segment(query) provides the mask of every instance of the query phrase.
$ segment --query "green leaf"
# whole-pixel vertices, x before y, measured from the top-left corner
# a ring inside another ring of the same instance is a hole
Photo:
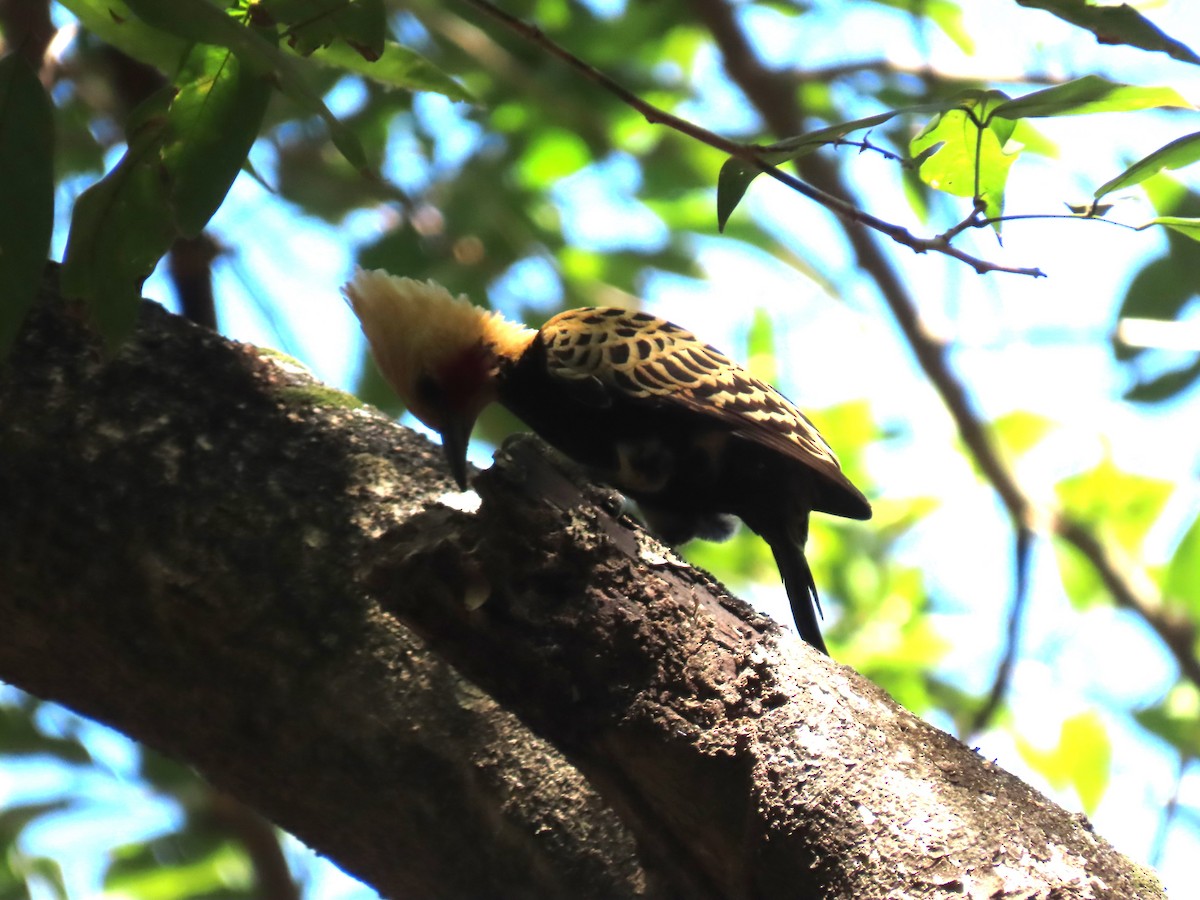
[[[114,169],[80,195],[74,206],[63,264],[61,283],[64,295],[88,302],[95,320],[110,347],[118,345],[133,329],[139,304],[141,286],[177,234],[167,183],[161,167],[161,150],[168,136],[167,107],[174,94],[169,87],[148,98],[130,117],[131,130],[126,153]]]
[[[764,159],[774,164],[812,152],[820,147],[838,140],[855,131],[873,128],[898,116],[908,114],[923,114],[943,112],[962,106],[964,98],[957,96],[946,100],[897,108],[893,110],[858,119],[840,123],[768,144],[754,146]]]
[[[148,748],[140,747],[137,769],[137,776],[149,786],[161,794],[192,798],[203,797],[207,790],[201,779],[194,770],[179,762]]]
[[[57,900],[70,900],[70,893],[67,889],[62,867],[59,861],[48,857],[40,856],[30,856],[23,854],[18,850],[16,855],[19,861],[19,865],[25,877],[26,887],[31,882],[36,882],[38,886],[49,891],[51,897]]]
[[[1153,377],[1139,381],[1123,393],[1126,400],[1135,402],[1148,403],[1159,403],[1178,395],[1200,380],[1200,357],[1188,365],[1171,369]]]
[[[761,170],[735,157],[729,157],[721,167],[718,178],[717,193],[717,208],[718,230],[723,231],[730,216],[742,199],[751,182],[760,174]]]
[[[865,448],[881,439],[882,435],[867,402],[859,400],[841,403],[812,413],[813,420],[824,433],[837,435],[843,467],[856,484],[865,484],[870,480],[861,463],[860,455]],[[924,513],[932,512],[932,507],[926,507],[924,498],[906,498],[901,504],[906,511],[919,506]],[[887,516],[877,512],[873,520],[886,530]],[[907,530],[911,522],[900,527]]]
[[[770,550],[763,541],[747,529],[741,529],[725,542],[691,541],[680,550],[688,561],[705,569],[721,573],[723,578],[734,585],[741,586],[757,582],[772,584],[777,583],[778,575],[774,565]]]
[[[1159,216],[1137,227],[1139,231],[1157,225],[1162,225],[1195,241],[1200,241],[1200,218],[1196,218],[1169,216]]]
[[[755,307],[747,336],[747,366],[753,375],[769,383],[775,382],[777,377],[777,364],[774,331],[774,323],[769,312],[764,307]]]
[[[132,113],[127,153],[114,169],[80,196],[74,209],[63,269],[63,293],[87,301],[110,346],[118,344],[133,329],[142,284],[179,234],[198,235],[221,204],[258,133],[270,94],[269,82],[231,50],[221,46],[197,44],[180,72],[181,88],[161,91]]]
[[[271,44],[253,30],[246,27],[228,13],[205,0],[124,0],[132,13],[147,24],[167,34],[192,42],[224,46],[240,54],[248,64],[257,65],[262,72],[270,71],[275,67]]]
[[[1178,351],[1192,349],[1188,347],[1144,346],[1125,330],[1125,320],[1152,320],[1166,324],[1179,319],[1195,295],[1195,273],[1200,270],[1200,246],[1175,231],[1167,231],[1167,253],[1146,263],[1134,276],[1122,300],[1118,318],[1122,325],[1114,332],[1112,346],[1115,358],[1123,361],[1148,358],[1152,362],[1129,368],[1134,382],[1124,395],[1135,402],[1158,403],[1176,396],[1196,384],[1200,377],[1200,357],[1181,355]],[[1167,175],[1160,173],[1149,177],[1141,186],[1156,209],[1170,217],[1179,215],[1197,223],[1196,213],[1200,211],[1200,198]],[[1162,350],[1176,351],[1163,355]]]
[[[967,55],[974,55],[976,46],[973,38],[964,26],[962,9],[959,4],[938,0],[923,1],[915,3],[908,0],[910,6],[920,9],[927,16]]]
[[[992,429],[1007,452],[1014,456],[1021,456],[1042,441],[1056,425],[1052,420],[1028,411],[1018,410],[999,417],[992,422]]]
[[[1150,203],[1157,214],[1167,216],[1180,216],[1195,217],[1200,216],[1200,194],[1173,176],[1161,172],[1147,178],[1142,182],[1141,187]],[[1188,244],[1188,251],[1193,253],[1197,251]]]
[[[954,108],[960,102],[956,99],[898,108],[891,111],[837,124],[768,144],[750,146],[766,164],[774,165],[809,154],[828,144],[836,142],[851,132],[874,127],[900,115],[939,112]],[[723,231],[729,217],[743,197],[750,183],[762,173],[761,169],[735,157],[730,157],[723,165],[718,178],[718,230]]]
[[[1112,751],[1111,744],[1102,720],[1096,712],[1083,712],[1062,722],[1057,746],[1047,750],[1037,748],[1020,736],[1015,737],[1021,757],[1058,791],[1070,786],[1074,788],[1086,812],[1093,812],[1102,797],[1110,776]]]
[[[1075,609],[1083,611],[1109,602],[1110,595],[1094,566],[1077,548],[1060,539],[1053,540],[1060,578],[1067,597]]]
[[[531,189],[544,190],[587,165],[593,160],[586,143],[573,131],[551,127],[536,131],[518,165],[517,174],[522,184]]]
[[[354,167],[365,172],[367,165],[365,153],[356,135],[333,115],[316,92],[309,86],[294,57],[288,57],[254,29],[245,27],[229,15],[204,0],[127,0],[131,9],[146,22],[170,34],[191,40],[225,47],[237,54],[243,64],[260,74],[273,73],[281,89],[307,110],[321,117],[328,127],[333,144]]]
[[[975,48],[974,41],[963,25],[963,14],[959,4],[945,0],[874,0],[877,4],[927,18],[940,28],[965,54],[973,55]]]
[[[271,89],[266,79],[250,70],[234,53],[223,47],[198,45],[189,64],[194,71],[192,80],[183,85],[171,104],[168,114],[169,131],[162,152],[162,159],[171,178],[171,195],[177,227],[184,235],[195,236],[201,232],[222,202],[242,166],[261,127]]]
[[[368,61],[348,47],[338,44],[314,51],[311,58],[324,65],[359,74],[385,87],[414,91],[438,92],[452,100],[474,103],[475,99],[466,88],[421,55],[394,42],[389,41],[384,44],[382,55],[374,62]]]
[[[83,27],[107,43],[135,59],[152,66],[172,77],[189,49],[189,42],[152,26],[133,15],[124,0],[59,0],[61,4],[79,19]]]
[[[1,704],[0,709],[0,747],[6,757],[43,755],[53,757],[61,764],[85,766],[94,762],[85,743],[76,737],[48,735],[36,726],[35,716],[38,706]]]
[[[54,214],[53,131],[53,106],[35,72],[19,53],[10,53],[0,61],[0,172],[5,173],[0,180],[0,294],[0,360],[6,356],[36,295],[49,253]]]
[[[939,114],[910,142],[910,154],[920,159],[918,173],[924,182],[935,189],[958,196],[974,197],[981,202],[988,218],[1002,215],[1007,174],[1018,154],[1004,152],[1014,127],[1011,121],[993,116],[992,112],[1007,99],[1001,92],[990,91],[965,94],[960,99],[958,107]]]
[[[1093,33],[1100,44],[1124,44],[1147,50],[1164,52],[1176,59],[1194,64],[1200,64],[1200,58],[1190,48],[1168,36],[1125,2],[1118,5],[1093,3],[1088,0],[1017,0],[1018,4],[1026,7],[1045,10],[1070,23]]]
[[[361,55],[364,59],[374,61],[379,59],[384,52],[387,30],[386,13],[382,0],[352,0],[338,14],[335,20],[338,37]]]
[[[764,157],[777,154],[780,162],[812,152],[829,143],[834,142],[852,132],[875,127],[905,112],[934,112],[949,108],[956,104],[950,103],[908,107],[837,124],[757,147]],[[929,106],[935,107],[930,109],[925,109]]]
[[[1062,507],[1072,516],[1086,523],[1090,523],[1100,532],[1111,535],[1129,552],[1137,553],[1146,534],[1157,519],[1174,486],[1171,482],[1119,470],[1109,457],[1092,469],[1062,480],[1055,487]]]
[[[8,847],[12,845],[25,827],[40,818],[64,810],[70,806],[67,800],[54,800],[41,802],[17,804],[6,803],[5,809],[0,810],[0,846]]]
[[[1058,145],[1035,127],[1028,119],[1014,120],[1015,126],[1010,139],[1021,145],[1023,153],[1040,155],[1053,159],[1058,159],[1060,154]]]
[[[1163,593],[1167,602],[1182,605],[1193,616],[1200,616],[1200,516],[1197,516],[1179,544],[1166,568],[1163,579]]]
[[[288,43],[299,55],[305,56],[340,39],[367,60],[377,60],[383,52],[386,29],[386,17],[382,0],[263,0],[263,5],[272,20],[285,26]]]
[[[172,842],[177,842],[185,835],[181,832],[157,840],[118,849],[113,852],[113,860],[104,878],[105,898],[136,898],[140,900],[174,900],[179,897],[227,896],[231,894],[248,897],[253,881],[253,871],[244,851],[231,843],[224,843],[208,853],[197,858],[174,859],[169,856],[164,864],[164,853],[170,853]]]
[[[1130,283],[1122,300],[1118,315],[1119,319],[1145,319],[1169,321],[1177,318],[1194,294],[1190,273],[1197,264],[1197,255],[1192,245],[1184,243],[1182,249],[1152,260],[1139,270]],[[1126,360],[1141,355],[1148,348],[1131,346],[1114,338],[1114,352],[1118,359]]]
[[[1094,197],[1098,199],[1108,193],[1140,183],[1149,177],[1165,169],[1177,169],[1193,164],[1200,159],[1200,131],[1177,139],[1160,148],[1132,165],[1119,175],[1107,182],[1095,191]]]
[[[1080,799],[1085,812],[1090,815],[1096,810],[1108,784],[1111,768],[1112,746],[1105,727],[1099,715],[1094,712],[1086,712],[1073,717],[1063,723],[1059,751],[1069,766],[1070,781]]]
[[[1113,82],[1099,76],[1089,75],[1066,83],[1031,93],[1000,104],[990,112],[994,115],[1009,119],[1088,114],[1106,112],[1125,112],[1143,109],[1168,107],[1193,108],[1191,104],[1173,89],[1164,87],[1142,87]]]
[[[1161,705],[1134,712],[1135,718],[1145,729],[1167,741],[1186,759],[1200,758],[1200,695],[1195,686],[1186,682],[1181,682],[1173,687]]]

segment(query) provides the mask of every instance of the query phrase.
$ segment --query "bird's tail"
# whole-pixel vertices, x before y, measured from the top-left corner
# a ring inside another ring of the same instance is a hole
[[[802,639],[827,656],[828,652],[819,627],[818,618],[820,603],[814,580],[801,545],[787,535],[769,542],[784,584],[798,632]]]

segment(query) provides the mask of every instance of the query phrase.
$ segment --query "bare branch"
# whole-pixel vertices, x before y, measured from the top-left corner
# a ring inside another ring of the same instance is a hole
[[[1051,518],[1051,531],[1081,553],[1094,567],[1117,605],[1130,610],[1149,625],[1164,643],[1180,667],[1181,674],[1200,687],[1200,662],[1195,653],[1197,633],[1196,624],[1180,611],[1167,609],[1162,603],[1156,588],[1142,570],[1125,557],[1116,546],[1102,542],[1093,532],[1076,520],[1061,513],[1054,513]]]
[[[1133,231],[1143,230],[1139,227],[1134,226],[1098,215],[1083,215],[1071,213],[1036,213],[1012,214],[990,217],[986,217],[974,212],[961,222],[939,236],[948,240],[952,239],[964,230],[975,228],[986,228],[998,223],[1028,220],[1064,219],[1068,220],[1097,222]]]
[[[868,60],[855,60],[807,69],[797,68],[788,73],[797,84],[810,83],[827,84],[833,81],[865,72],[890,76],[907,76],[944,87],[972,87],[981,84],[1052,85],[1063,84],[1066,79],[1054,75],[1031,73],[996,73],[965,76],[945,72],[928,65],[908,66],[883,58]]]
[[[1017,525],[1014,547],[1014,589],[1007,622],[1004,650],[991,687],[983,704],[975,714],[964,740],[970,743],[973,736],[982,732],[990,723],[1002,704],[1011,684],[1011,677],[1019,652],[1023,618],[1028,604],[1029,590],[1029,571],[1035,532],[1022,525]]]
[[[257,896],[262,900],[299,900],[301,893],[299,887],[292,879],[276,828],[256,811],[229,794],[212,789],[205,798],[208,813],[241,844],[251,864]]]
[[[1166,848],[1167,840],[1178,815],[1183,784],[1191,759],[1185,754],[1181,753],[1177,764],[1176,773],[1171,794],[1162,812],[1151,848],[1149,859],[1150,864],[1157,868],[1161,863]]]
[[[642,99],[607,75],[552,40],[539,28],[498,8],[488,0],[461,0],[493,17],[510,29],[564,62],[638,112],[651,124],[660,124],[742,161],[828,209],[843,219],[875,230],[920,254],[931,252],[944,254],[967,264],[978,273],[999,272],[1037,277],[1045,275],[1038,268],[1005,266],[976,257],[954,247],[943,237],[919,238],[903,227],[875,217],[842,197],[828,193],[779,169],[763,158],[758,148],[722,137],[689,121],[676,116]]]

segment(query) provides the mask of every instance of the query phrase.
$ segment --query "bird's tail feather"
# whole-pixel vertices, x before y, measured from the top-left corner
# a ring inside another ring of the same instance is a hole
[[[802,639],[826,655],[828,652],[819,627],[818,618],[820,603],[814,580],[802,548],[793,540],[787,538],[769,542],[787,593],[796,627]]]

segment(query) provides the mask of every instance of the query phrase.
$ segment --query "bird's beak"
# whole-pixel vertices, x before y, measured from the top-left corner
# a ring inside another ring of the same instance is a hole
[[[460,489],[466,491],[468,486],[467,451],[470,437],[474,424],[474,417],[454,417],[441,432],[443,450],[453,477]]]

